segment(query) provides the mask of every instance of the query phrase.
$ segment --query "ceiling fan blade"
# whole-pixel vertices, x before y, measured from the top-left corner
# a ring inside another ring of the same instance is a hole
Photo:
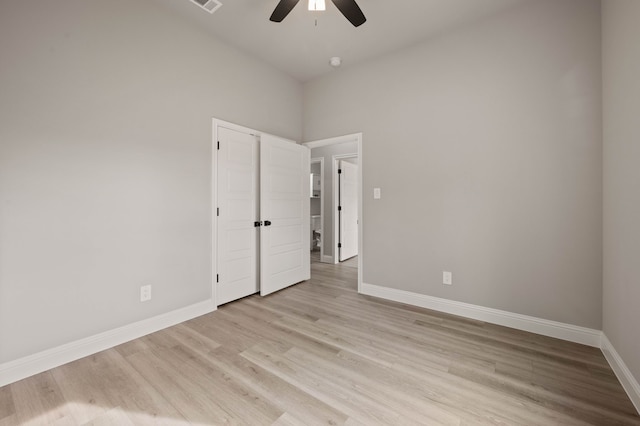
[[[347,19],[356,27],[361,25],[366,22],[366,18],[360,8],[357,4],[355,0],[331,0],[334,4]]]
[[[300,0],[280,0],[280,1],[271,15],[270,20],[274,22],[281,22],[291,11],[297,4]]]

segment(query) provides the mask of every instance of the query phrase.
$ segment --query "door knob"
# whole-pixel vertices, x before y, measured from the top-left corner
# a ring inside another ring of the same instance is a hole
[[[267,220],[264,221],[264,226],[269,226],[273,223],[271,221]]]

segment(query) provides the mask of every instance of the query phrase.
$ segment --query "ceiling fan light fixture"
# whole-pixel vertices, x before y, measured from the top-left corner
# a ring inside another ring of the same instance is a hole
[[[355,27],[358,27],[366,22],[366,18],[355,0],[330,0],[348,21]],[[281,22],[301,0],[279,0],[279,1],[270,18],[270,21],[275,22]],[[324,11],[326,7],[326,0],[309,0],[309,11]]]
[[[308,10],[311,11],[325,11],[326,9],[325,0],[309,0],[308,6]]]

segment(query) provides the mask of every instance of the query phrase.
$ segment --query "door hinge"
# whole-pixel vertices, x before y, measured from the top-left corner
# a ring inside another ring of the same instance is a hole
[[[338,169],[338,174],[341,174],[342,172],[342,170],[340,169]]]
[[[217,144],[217,150],[220,150],[220,141],[218,141]]]
[[[338,243],[338,248],[342,248],[342,244],[340,243]]]
[[[220,275],[216,274],[216,282],[219,283],[219,276]]]
[[[342,206],[338,206],[338,211],[342,211]]]
[[[217,216],[220,216],[220,210],[218,206],[217,211]]]

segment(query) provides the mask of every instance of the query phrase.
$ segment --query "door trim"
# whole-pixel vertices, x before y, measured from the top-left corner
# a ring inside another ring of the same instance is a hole
[[[304,145],[311,149],[331,145],[339,144],[349,142],[356,142],[357,146],[357,156],[359,161],[358,174],[358,284],[358,293],[362,293],[363,269],[363,260],[364,256],[363,243],[363,172],[364,164],[362,154],[362,147],[363,133],[356,133],[352,134],[330,138],[306,142],[302,145]],[[337,249],[333,255],[335,260],[337,257]],[[335,169],[335,160],[332,165]],[[334,186],[336,184],[334,179]]]

